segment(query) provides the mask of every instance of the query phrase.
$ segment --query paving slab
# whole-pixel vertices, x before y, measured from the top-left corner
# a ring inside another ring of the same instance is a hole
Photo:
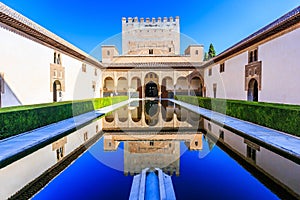
[[[265,127],[249,122],[245,121],[232,117],[219,113],[190,104],[180,101],[171,99],[169,100],[177,104],[195,112],[215,122],[235,130],[251,137],[263,143],[268,144],[297,158],[300,159],[300,138],[286,133]]]

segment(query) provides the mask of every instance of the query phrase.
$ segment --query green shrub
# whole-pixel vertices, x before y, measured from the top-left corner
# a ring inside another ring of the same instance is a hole
[[[175,99],[199,106],[207,109],[212,110],[237,118],[257,124],[281,131],[298,136],[300,136],[300,106],[296,105],[281,104],[261,102],[253,102],[238,100],[214,99],[201,97],[189,96],[176,96]]]
[[[61,102],[41,104],[31,105],[19,106],[4,108],[0,109],[0,120],[1,124],[0,129],[0,139],[2,139],[15,135],[28,131],[60,121],[75,116],[91,111],[126,100],[129,97],[121,96],[116,97],[110,97],[93,99],[74,101]]]

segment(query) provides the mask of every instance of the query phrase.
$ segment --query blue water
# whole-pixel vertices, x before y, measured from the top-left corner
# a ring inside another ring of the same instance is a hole
[[[177,199],[190,199],[188,200],[197,199],[240,199],[247,200],[245,199],[265,200],[278,199],[278,197],[274,194],[234,160],[217,146],[216,146],[203,158],[199,158],[199,152],[195,151],[187,151],[180,157],[180,177],[172,176],[173,186],[174,186]],[[204,149],[208,149],[208,143],[203,142]],[[184,145],[180,146],[184,148]]]
[[[57,200],[64,199],[122,199],[128,199],[130,193],[131,185],[133,178],[132,176],[124,176],[123,172],[115,170],[103,164],[97,159],[89,152],[87,151],[65,170],[44,188],[41,192],[36,195],[33,199],[53,199]],[[93,150],[98,151],[103,154],[103,140],[101,140],[90,148]],[[110,152],[106,154],[113,154],[119,152]],[[120,162],[124,162],[121,159]]]
[[[256,199],[279,199],[274,194],[234,160],[219,148],[215,145],[210,152],[207,141],[203,139],[203,151],[188,151],[184,143],[180,143],[180,151],[183,153],[180,159],[180,176],[173,175],[172,179],[177,199]],[[51,182],[40,192],[33,199],[123,199],[128,199],[133,178],[132,176],[124,176],[122,168],[124,162],[123,153],[123,145],[121,144],[116,152],[103,152],[103,139],[101,139],[85,153]],[[118,170],[110,168],[115,163]],[[98,160],[106,160],[104,164]],[[99,159],[95,158],[95,152],[98,152],[96,157]]]

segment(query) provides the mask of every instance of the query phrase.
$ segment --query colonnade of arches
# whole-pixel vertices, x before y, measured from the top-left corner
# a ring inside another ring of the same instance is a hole
[[[128,95],[132,97],[139,98],[150,97],[173,98],[174,95],[183,95],[204,96],[204,83],[202,78],[200,75],[192,77],[180,76],[174,80],[171,76],[159,77],[155,72],[149,72],[142,78],[137,76],[133,76],[129,78],[122,76],[114,80],[114,78],[110,76],[104,77],[103,90],[103,96],[111,96]]]

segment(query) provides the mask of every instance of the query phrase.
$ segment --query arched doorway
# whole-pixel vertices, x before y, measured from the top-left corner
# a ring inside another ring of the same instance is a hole
[[[150,72],[146,74],[144,78],[144,91],[145,97],[158,97],[159,93],[160,93],[159,82],[159,78],[157,74],[152,72]]]
[[[159,118],[159,112],[158,101],[145,101],[144,108],[145,112],[144,113],[145,117],[145,121],[147,125],[151,126],[155,126],[158,122]]]
[[[201,80],[199,77],[193,77],[190,81],[190,92],[192,96],[203,96],[202,91],[202,86],[203,88]]]
[[[61,97],[62,95],[61,90],[62,92],[61,88],[61,84],[60,81],[56,80],[55,82],[54,80],[53,87],[53,102],[57,102],[58,101],[58,97]]]
[[[150,82],[146,84],[145,91],[145,96],[148,97],[158,97],[158,89],[157,84],[151,81]]]
[[[118,116],[118,120],[121,122],[126,122],[128,119],[128,107],[124,107],[120,109],[119,108],[117,112]]]
[[[188,95],[188,81],[186,77],[180,77],[177,79],[176,86],[176,95]]]
[[[137,101],[139,102],[134,101],[136,102],[130,102],[136,104],[137,102],[137,107],[135,107],[135,108],[131,110],[131,115],[132,121],[137,122],[139,122],[141,120],[142,116],[142,101]]]
[[[109,77],[106,77],[104,80],[103,95],[103,97],[111,96],[114,92],[114,82],[113,78]]]
[[[118,79],[117,86],[117,92],[118,94],[116,95],[123,96],[127,96],[128,86],[128,82],[126,78],[125,77],[121,77]]]
[[[173,81],[171,77],[165,77],[164,79],[163,77],[161,88],[161,97],[164,98],[173,98],[174,96],[173,89],[174,91]]]
[[[252,79],[249,81],[248,88],[248,101],[258,101],[258,83],[256,79]]]
[[[142,98],[142,90],[141,83],[141,79],[137,77],[133,77],[131,81],[131,88],[135,90],[136,92],[136,94],[132,94],[131,93],[132,97],[138,98]]]

